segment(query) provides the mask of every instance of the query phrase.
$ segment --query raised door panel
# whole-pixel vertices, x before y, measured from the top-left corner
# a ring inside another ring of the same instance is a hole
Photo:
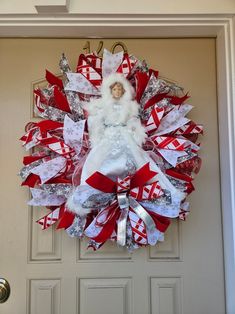
[[[45,280],[39,279],[34,279],[29,281],[29,314],[59,314],[60,312],[60,280],[46,279]]]
[[[131,255],[126,249],[126,248],[121,247],[117,247],[116,243],[111,242],[111,241],[107,243],[103,246],[97,251],[92,250],[87,248],[89,242],[85,239],[78,241],[77,247],[78,253],[78,257],[77,261],[79,262],[90,261],[100,261],[104,260],[108,261],[117,260],[123,261],[121,260],[131,260],[132,256]]]
[[[79,298],[79,308],[80,314],[132,314],[132,283],[130,278],[102,278],[86,279],[84,278],[79,280],[79,289],[80,293]]]
[[[30,211],[29,220],[30,218],[29,224],[30,228],[29,239],[29,262],[50,262],[61,261],[62,255],[61,249],[62,243],[61,232],[56,232],[55,225],[46,230],[42,230],[40,226],[34,222],[38,221],[37,220],[48,213],[48,210],[34,207],[29,209]]]
[[[181,278],[176,278],[167,277],[165,278],[151,278],[150,287],[151,285],[151,314],[181,314],[182,312],[181,303],[182,305],[181,296]]]
[[[149,259],[152,261],[158,261],[162,260],[175,261],[180,260],[181,256],[181,249],[180,228],[180,222],[176,220],[171,222],[171,224],[169,228],[166,232],[164,236],[164,242],[158,242],[157,245],[149,248]]]

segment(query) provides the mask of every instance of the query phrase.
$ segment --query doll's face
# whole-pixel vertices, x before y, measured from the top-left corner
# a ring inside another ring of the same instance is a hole
[[[120,83],[115,83],[111,88],[111,93],[114,99],[120,99],[123,95],[125,91],[122,84]]]

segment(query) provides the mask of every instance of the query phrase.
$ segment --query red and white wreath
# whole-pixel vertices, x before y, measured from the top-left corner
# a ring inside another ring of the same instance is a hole
[[[199,149],[198,136],[204,131],[202,126],[185,117],[193,107],[187,103],[188,95],[184,95],[181,87],[160,78],[157,71],[149,68],[145,61],[138,60],[135,56],[122,52],[112,54],[104,48],[103,57],[98,56],[96,52],[79,56],[76,72],[72,72],[64,54],[59,63],[63,75],[61,79],[46,70],[47,87],[35,89],[35,113],[43,119],[37,123],[30,122],[26,126],[26,133],[21,139],[24,147],[33,153],[23,158],[24,165],[20,172],[23,186],[30,187],[32,198],[28,204],[32,206],[48,207],[48,214],[37,221],[44,230],[57,223],[56,229],[64,229],[72,237],[89,237],[89,246],[97,250],[108,240],[116,241],[118,245],[127,247],[129,251],[147,245],[154,245],[159,241],[163,241],[165,232],[173,218],[185,219],[189,212],[189,204],[185,199],[194,189],[192,182],[196,173],[200,170],[201,160],[198,156]],[[107,88],[120,81],[125,91],[125,99],[120,103],[107,97]],[[109,112],[109,105],[115,111]],[[119,144],[118,135],[123,143]]]

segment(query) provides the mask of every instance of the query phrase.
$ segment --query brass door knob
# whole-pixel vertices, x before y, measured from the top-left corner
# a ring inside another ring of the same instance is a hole
[[[8,281],[3,278],[0,278],[0,303],[2,303],[6,302],[9,297],[10,293],[10,286],[8,282]]]

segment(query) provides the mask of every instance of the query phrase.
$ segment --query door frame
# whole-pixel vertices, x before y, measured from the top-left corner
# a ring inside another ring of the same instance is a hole
[[[168,15],[146,14],[57,14],[50,15],[36,14],[0,14],[0,37],[67,38],[176,38],[199,37],[214,37],[216,41],[218,109],[220,152],[221,198],[223,230],[225,279],[226,309],[226,313],[230,314],[234,313],[235,303],[234,293],[235,281],[235,167],[233,162],[235,158],[235,63],[235,14],[208,14],[204,15],[200,14]]]

